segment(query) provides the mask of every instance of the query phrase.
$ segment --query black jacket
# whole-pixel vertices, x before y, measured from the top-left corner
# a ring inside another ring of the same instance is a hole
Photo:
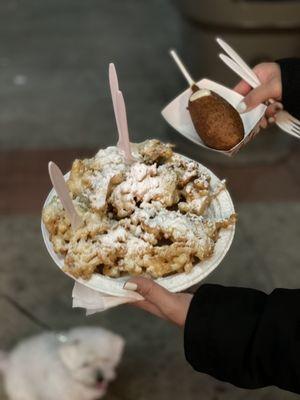
[[[285,109],[295,117],[300,119],[300,58],[289,58],[277,61],[281,68],[282,84],[283,92],[282,101]]]
[[[209,374],[221,380],[226,381],[243,388],[257,388],[270,385],[274,385],[300,394],[300,290],[275,289],[269,296],[257,290],[242,288],[224,287],[217,285],[203,285],[194,296],[189,309],[185,326],[184,340],[185,352],[187,360],[197,371]],[[300,59],[287,59],[278,61],[282,71],[283,93],[283,102],[285,109],[296,117],[300,118]]]
[[[192,300],[188,313],[185,328],[185,352],[187,360],[197,371],[206,373],[219,379],[244,388],[257,388],[272,385],[288,390],[300,393],[300,290],[275,289],[270,295],[251,289],[227,287],[215,285],[203,285],[196,293]]]

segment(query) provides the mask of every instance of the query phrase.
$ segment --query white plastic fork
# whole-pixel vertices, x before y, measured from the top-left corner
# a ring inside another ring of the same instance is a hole
[[[111,94],[116,122],[118,133],[118,142],[117,144],[118,148],[122,150],[122,135],[120,126],[119,119],[117,116],[117,93],[119,89],[119,86],[117,74],[115,66],[112,62],[109,65],[109,81]]]
[[[82,220],[74,206],[73,201],[69,193],[69,191],[63,175],[60,169],[54,162],[50,161],[48,165],[48,170],[51,181],[56,192],[60,200],[71,223],[72,229],[76,231],[79,228],[83,221]]]
[[[126,161],[126,162],[131,163],[133,160],[130,143],[127,120],[125,102],[122,93],[119,89],[119,86],[117,74],[114,64],[110,62],[109,67],[109,78],[110,88],[113,105],[116,122],[119,137],[117,145],[120,150],[123,151]]]
[[[254,72],[236,52],[236,51],[223,40],[219,38],[216,38],[218,43],[226,52],[230,57],[223,54],[219,55],[223,62],[244,80],[253,88],[258,87],[261,83],[258,77]],[[276,114],[275,123],[284,131],[290,134],[295,137],[300,138],[300,121],[292,116],[286,111],[282,110]],[[270,99],[269,103],[274,103],[274,99]]]
[[[251,76],[244,70],[234,61],[229,57],[228,56],[221,53],[222,54],[219,54],[220,59],[231,69],[245,81],[253,88],[258,86],[260,84],[255,81],[252,76]]]
[[[281,111],[276,115],[275,120],[276,124],[284,131],[298,138],[300,137],[300,122],[299,120],[295,118],[287,112],[283,110],[284,111]]]

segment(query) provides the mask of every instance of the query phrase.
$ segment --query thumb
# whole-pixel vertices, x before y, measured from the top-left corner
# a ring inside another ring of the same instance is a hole
[[[261,103],[267,102],[270,98],[274,97],[274,88],[272,84],[270,83],[266,83],[268,84],[263,84],[254,89],[250,91],[246,97],[241,101],[237,107],[237,111],[241,113],[243,113],[252,109],[259,105]]]
[[[168,309],[173,306],[174,298],[173,294],[168,291],[164,288],[150,279],[139,277],[135,277],[126,282],[123,289],[131,290],[135,291],[144,297],[144,299],[151,303],[155,305],[162,311]]]

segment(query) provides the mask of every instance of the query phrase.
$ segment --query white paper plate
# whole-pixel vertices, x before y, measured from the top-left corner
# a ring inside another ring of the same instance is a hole
[[[178,292],[188,288],[198,283],[211,273],[221,262],[231,246],[234,237],[235,229],[234,225],[226,229],[222,229],[215,247],[213,255],[207,260],[195,265],[191,272],[187,273],[182,273],[167,277],[156,279],[156,282],[172,292]],[[77,279],[67,273],[72,279],[94,290],[111,295],[128,297],[128,291],[123,289],[124,282],[130,277],[114,278],[107,277],[99,274],[94,274],[89,280]],[[214,199],[209,210],[209,216],[217,218],[226,218],[235,212],[233,204],[228,190],[223,190],[216,199]],[[57,266],[62,269],[64,265],[64,258],[56,254],[50,241],[48,232],[42,220],[41,225],[42,235],[47,249],[50,255]],[[210,170],[198,163],[211,177],[212,187],[221,182]],[[56,193],[53,188],[45,200],[44,207],[50,202]],[[69,172],[65,177],[66,181],[69,176]]]
[[[188,88],[165,107],[161,112],[166,121],[176,130],[184,136],[196,144],[209,150],[229,155],[234,153],[251,139],[252,135],[264,114],[265,114],[266,106],[261,104],[249,112],[240,115],[244,126],[245,135],[243,140],[232,149],[227,151],[216,150],[206,146],[196,132],[188,110],[187,109],[189,98],[191,94],[191,89]],[[212,90],[230,103],[235,109],[243,98],[240,94],[222,85],[207,79],[203,79],[196,83],[200,88]]]

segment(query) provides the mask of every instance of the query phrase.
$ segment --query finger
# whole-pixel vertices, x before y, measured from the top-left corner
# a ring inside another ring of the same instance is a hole
[[[266,118],[263,118],[260,123],[260,127],[263,129],[266,129],[268,125],[268,122]]]
[[[265,114],[267,118],[274,117],[276,113],[282,110],[283,109],[283,105],[277,101],[269,106],[268,107]]]
[[[152,280],[144,278],[139,277],[137,278],[133,278],[126,282],[123,289],[128,289],[136,291],[144,297],[147,302],[157,307],[162,314],[169,320],[180,326],[184,326],[189,306],[193,296],[190,294],[183,293],[175,294],[171,293],[156,283]]]
[[[143,296],[145,300],[146,300],[159,308],[162,312],[166,307],[168,308],[173,305],[173,294],[168,291],[153,281],[153,280],[140,277],[135,277],[126,282],[124,286],[124,289],[134,290]]]
[[[252,89],[250,85],[243,80],[241,80],[234,88],[233,90],[244,96],[246,96],[250,91]]]
[[[253,133],[253,134],[252,138],[256,137],[259,133],[261,128],[260,125],[256,127]]]
[[[275,123],[275,116],[273,117],[268,118],[268,124],[271,125]]]
[[[156,306],[151,303],[150,303],[147,301],[139,301],[137,302],[131,303],[132,305],[136,307],[144,310],[163,319],[167,319],[166,318],[162,313]]]
[[[271,82],[264,84],[263,84],[256,88],[250,91],[240,104],[239,104],[237,108],[240,113],[242,113],[250,110],[257,106],[261,103],[267,102],[269,98],[273,98],[276,97],[277,90],[276,86],[276,82],[269,81]]]
[[[139,277],[135,277],[130,279],[124,286],[125,289],[128,288],[128,283],[132,288],[132,285],[135,285],[135,289],[133,289],[143,296],[145,300],[158,308],[160,312],[164,315],[169,319],[173,320],[173,314],[178,311],[178,306],[176,297],[171,293],[153,281],[154,280]]]

